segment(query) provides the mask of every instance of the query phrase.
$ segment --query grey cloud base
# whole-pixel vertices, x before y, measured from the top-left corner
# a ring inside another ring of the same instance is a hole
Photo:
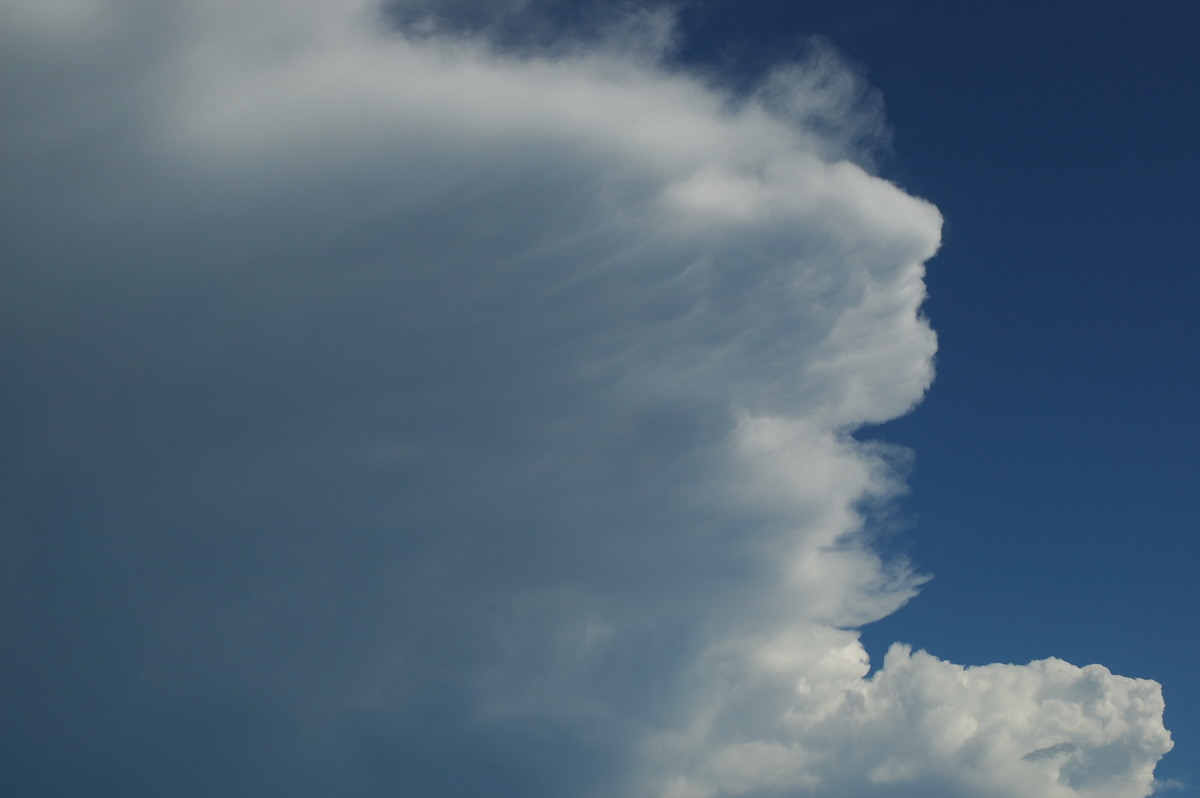
[[[813,80],[832,60],[781,69],[761,94],[734,99],[659,64],[664,19],[646,18],[620,41],[552,55],[501,55],[474,38],[390,33],[356,3],[181,2],[143,13],[138,2],[7,2],[1,64],[20,86],[4,99],[3,277],[5,637],[2,791],[7,795],[281,795],[762,796],[766,795],[1140,797],[1152,791],[1154,762],[1170,747],[1158,684],[1055,661],[966,669],[896,646],[873,676],[854,628],[889,614],[914,595],[924,577],[872,549],[871,511],[900,493],[905,452],[855,440],[854,429],[908,412],[930,386],[936,339],[922,314],[924,263],[939,245],[939,212],[854,164],[857,144],[881,123],[852,80]]]

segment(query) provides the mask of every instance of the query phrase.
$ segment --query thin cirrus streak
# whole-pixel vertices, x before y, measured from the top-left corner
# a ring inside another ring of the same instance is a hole
[[[872,512],[903,491],[904,450],[853,438],[856,428],[906,414],[930,387],[936,339],[922,313],[924,264],[939,247],[939,211],[859,166],[883,120],[861,81],[828,50],[778,70],[756,91],[733,95],[664,62],[673,33],[668,15],[646,12],[592,41],[522,53],[412,17],[397,31],[373,8],[345,2],[31,2],[7,0],[1,59],[16,88],[5,95],[3,357],[9,390],[3,499],[11,590],[4,744],[17,754],[0,771],[6,794],[470,794],[714,798],[724,795],[1144,797],[1169,745],[1158,684],[1057,661],[964,668],[897,644],[874,674],[854,628],[892,613],[914,595],[925,577],[872,547]]]

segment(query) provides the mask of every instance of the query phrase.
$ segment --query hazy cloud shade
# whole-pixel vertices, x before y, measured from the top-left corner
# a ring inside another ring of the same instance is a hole
[[[806,64],[780,67],[757,92],[734,97],[661,62],[674,33],[665,14],[644,11],[584,45],[496,49],[482,37],[334,0],[166,3],[8,0],[0,46],[4,74],[3,286],[5,607],[4,794],[570,796],[1145,796],[1169,742],[1158,684],[1055,661],[965,669],[898,645],[872,676],[855,627],[887,615],[912,597],[924,578],[872,548],[873,520],[901,490],[907,452],[854,439],[854,429],[908,412],[931,384],[935,337],[921,314],[924,263],[939,246],[939,211],[853,163],[885,128],[869,89],[826,48]]]

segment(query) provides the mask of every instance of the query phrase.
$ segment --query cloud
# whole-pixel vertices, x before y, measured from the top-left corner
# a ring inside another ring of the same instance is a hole
[[[663,794],[685,796],[803,794],[868,796],[965,795],[1112,796],[1148,794],[1153,784],[1153,764],[1171,742],[1161,727],[1144,720],[1163,711],[1159,686],[1152,681],[1120,678],[1098,664],[1080,668],[1052,658],[1024,666],[998,665],[964,668],[900,645],[892,646],[881,669],[866,680],[866,658],[852,636],[823,642],[794,634],[769,641],[755,652],[760,669],[757,678],[739,682],[759,688],[749,715],[768,728],[751,740],[741,739],[742,723],[730,724],[723,716],[732,710],[728,700],[699,728],[688,731],[698,739],[666,738],[658,744],[693,763],[692,774],[670,780]],[[826,628],[814,634],[834,635]]]
[[[883,124],[857,77],[830,56],[777,70],[760,91],[735,96],[668,64],[662,14],[645,13],[622,31],[555,48],[498,47],[461,29],[390,27],[378,8],[346,2],[27,3],[8,0],[0,58],[18,86],[4,97],[6,283],[0,299],[6,398],[3,504],[12,656],[3,742],[16,755],[0,774],[7,794],[492,794],[574,796],[944,795],[1141,796],[1151,791],[1153,764],[1169,747],[1157,684],[1055,661],[965,669],[897,646],[873,675],[854,628],[886,615],[914,596],[924,576],[873,549],[871,511],[903,492],[904,451],[854,439],[855,429],[909,412],[931,384],[935,337],[922,313],[924,263],[938,248],[940,213],[850,160]]]

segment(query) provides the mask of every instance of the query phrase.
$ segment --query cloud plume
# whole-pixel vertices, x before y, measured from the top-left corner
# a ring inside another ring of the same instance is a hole
[[[1056,660],[965,669],[897,644],[873,675],[855,628],[888,615],[915,595],[925,577],[873,546],[872,511],[902,493],[906,451],[854,438],[855,429],[908,413],[931,385],[936,338],[922,312],[924,264],[939,248],[940,212],[852,161],[884,129],[879,106],[831,52],[776,71],[758,91],[732,95],[669,64],[670,17],[654,11],[565,47],[496,47],[483,23],[449,31],[428,3],[390,10],[335,0],[144,3],[128,0],[5,0],[0,66],[16,80],[4,96],[4,288],[0,301],[6,393],[3,514],[8,582],[5,749],[22,753],[0,769],[6,795],[410,794],[665,798],[786,795],[1132,797],[1151,792],[1154,762],[1170,747],[1158,685]]]

